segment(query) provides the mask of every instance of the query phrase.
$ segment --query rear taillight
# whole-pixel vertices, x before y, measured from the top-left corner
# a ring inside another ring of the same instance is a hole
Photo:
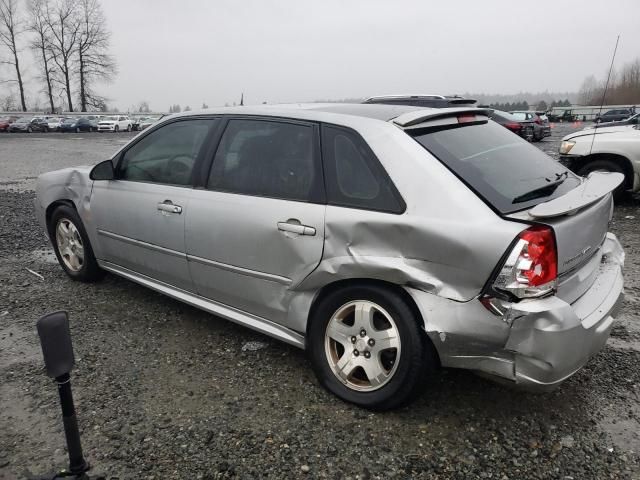
[[[542,121],[539,117],[535,119],[534,122],[539,125],[542,125]]]
[[[505,261],[492,287],[496,291],[511,294],[518,298],[540,297],[554,292],[557,285],[557,253],[555,237],[552,229],[544,226],[533,226],[521,232],[515,245]]]
[[[457,118],[459,124],[474,122],[476,121],[476,115],[474,114],[459,114]]]
[[[514,122],[509,122],[504,124],[504,126],[509,129],[516,131],[521,129],[522,127],[522,125],[518,123]]]

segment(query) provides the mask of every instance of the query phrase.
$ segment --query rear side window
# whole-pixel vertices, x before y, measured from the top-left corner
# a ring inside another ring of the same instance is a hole
[[[312,126],[302,124],[272,121],[254,120],[230,120],[222,137],[214,159],[207,186],[210,189],[242,194],[301,201],[312,201],[317,195],[317,186],[321,184],[318,162],[314,153],[314,142],[315,134]]]
[[[348,130],[326,126],[322,126],[322,141],[323,161],[325,172],[325,183],[328,203],[333,205],[394,213],[402,213],[406,206],[385,171],[361,137]]]
[[[563,166],[504,127],[493,122],[481,122],[477,124],[451,128],[408,131],[418,142],[443,163],[488,203],[503,214],[525,209],[541,202],[550,200],[564,194],[578,185],[581,181]]]

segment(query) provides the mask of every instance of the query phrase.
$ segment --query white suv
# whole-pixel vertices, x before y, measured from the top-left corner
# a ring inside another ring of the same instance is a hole
[[[617,126],[577,131],[564,137],[559,150],[561,163],[579,175],[586,176],[595,171],[606,171],[624,173],[625,181],[616,189],[615,194],[618,199],[626,190],[640,191],[640,131],[637,126]]]
[[[113,132],[124,131],[132,132],[132,123],[128,116],[124,115],[116,115],[118,116],[113,116],[103,117],[98,124],[98,131],[101,132],[109,131]]]

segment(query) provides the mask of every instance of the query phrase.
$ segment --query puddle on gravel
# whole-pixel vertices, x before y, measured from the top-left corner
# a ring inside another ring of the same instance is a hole
[[[640,353],[640,340],[632,339],[626,339],[614,337],[610,337],[607,341],[607,346],[620,350],[632,350]]]
[[[43,249],[34,250],[30,255],[32,259],[42,263],[57,264],[58,262],[56,256],[52,248],[47,248]]]
[[[37,344],[33,340],[36,336],[36,331],[26,331],[14,324],[9,324],[10,313],[0,317],[0,366],[5,367],[15,364],[36,361],[39,357],[39,349]],[[5,314],[2,311],[0,315]]]
[[[630,399],[625,402],[625,412],[620,414],[610,413],[605,413],[605,417],[598,422],[598,426],[609,435],[614,445],[619,451],[640,453],[640,406],[637,401]]]

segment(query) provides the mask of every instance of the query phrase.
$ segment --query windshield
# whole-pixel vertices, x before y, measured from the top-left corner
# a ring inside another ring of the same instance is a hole
[[[512,116],[519,120],[526,120],[527,118],[527,114],[523,112],[512,112]]]
[[[102,121],[118,121],[118,117],[116,116],[108,116],[104,118],[103,117]]]
[[[65,118],[63,121],[63,123],[74,123],[78,120],[75,118]]]
[[[492,121],[467,126],[434,130],[408,131],[417,141],[444,164],[483,199],[492,206],[504,214],[527,208],[544,201],[561,196],[580,184],[580,179],[547,155],[516,135]]]
[[[15,121],[17,122],[14,123],[29,123],[30,121],[30,119],[28,118],[21,118]]]

